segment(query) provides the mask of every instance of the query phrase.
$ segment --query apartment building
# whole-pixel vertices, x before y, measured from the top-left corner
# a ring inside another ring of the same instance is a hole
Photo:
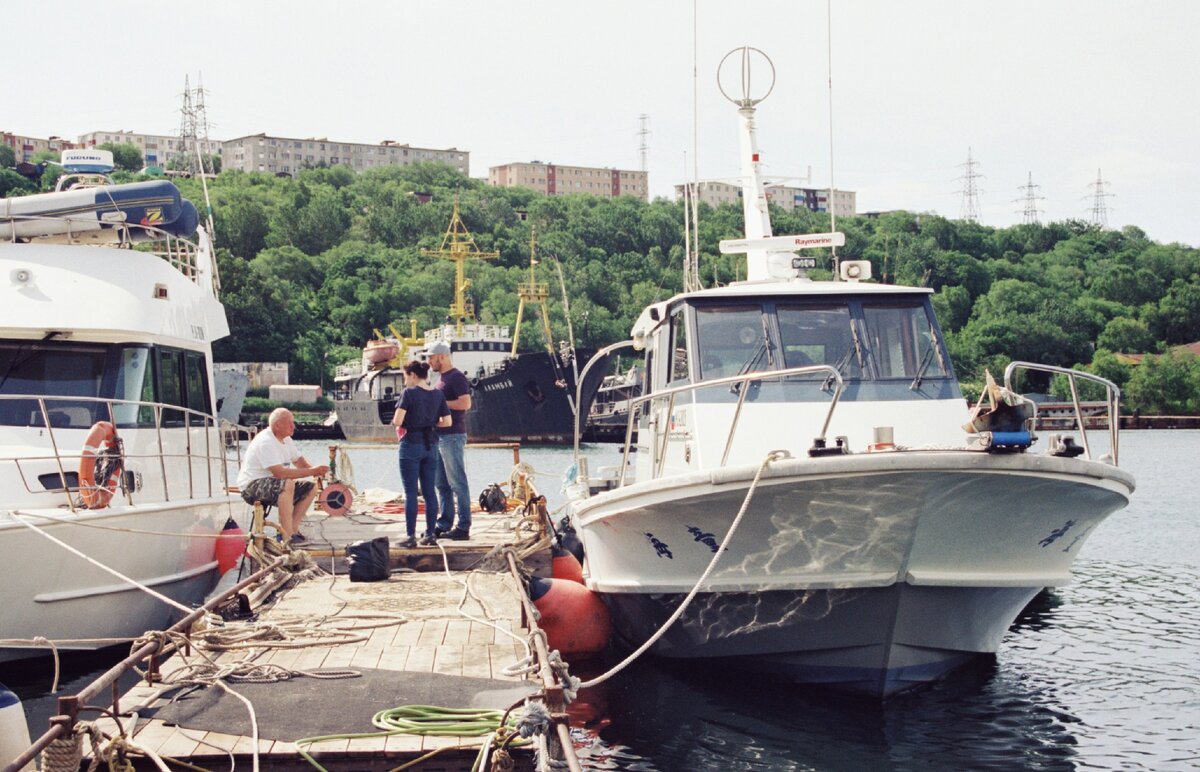
[[[590,167],[568,166],[533,161],[526,163],[513,163],[489,168],[489,184],[501,187],[523,187],[548,195],[560,195],[572,193],[586,193],[608,197],[631,195],[648,201],[648,172]]]
[[[75,143],[56,136],[52,136],[46,139],[17,135],[7,132],[0,132],[0,143],[11,148],[14,153],[16,163],[30,162],[39,151],[50,151],[56,154],[60,154],[62,150],[77,148]]]
[[[455,148],[441,149],[418,148],[390,141],[373,144],[337,142],[324,138],[296,138],[273,136],[260,133],[229,140],[222,143],[222,169],[232,169],[294,175],[302,169],[326,166],[340,165],[359,171],[379,166],[401,166],[424,162],[440,162],[454,167],[465,175],[469,175],[469,152]]]
[[[796,187],[780,185],[768,185],[765,190],[769,202],[788,210],[803,208],[815,212],[829,212],[829,188]],[[699,185],[699,200],[712,206],[717,206],[724,203],[739,204],[741,200],[741,184],[716,181],[701,181]],[[835,189],[833,193],[834,213],[838,216],[851,216],[856,214],[856,192]],[[684,184],[675,185],[675,200],[683,200]]]
[[[79,136],[79,147],[86,148],[104,144],[133,144],[142,152],[145,166],[153,166],[166,167],[173,157],[195,152],[194,147],[177,136],[163,135],[153,135],[119,130],[117,131],[95,131]],[[199,140],[201,153],[206,156],[221,154],[221,142],[217,140]]]

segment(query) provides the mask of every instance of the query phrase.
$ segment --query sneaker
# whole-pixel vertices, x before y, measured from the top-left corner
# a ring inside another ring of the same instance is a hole
[[[418,543],[421,546],[436,546],[438,542],[436,536],[427,534],[421,538]]]
[[[297,532],[290,537],[289,542],[291,544],[301,544],[307,542],[306,538],[302,533]]]
[[[445,538],[456,541],[462,541],[469,540],[470,536],[468,530],[464,530],[456,527],[445,534]]]
[[[409,536],[398,544],[400,547],[406,549],[414,549],[417,545],[417,541],[415,536]]]
[[[447,535],[452,529],[444,528],[437,526],[434,530],[434,538],[440,538]]]

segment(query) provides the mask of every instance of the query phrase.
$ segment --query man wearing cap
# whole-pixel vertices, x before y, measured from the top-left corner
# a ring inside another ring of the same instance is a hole
[[[435,534],[453,540],[468,540],[471,523],[470,491],[465,469],[464,454],[467,437],[464,415],[471,406],[470,384],[464,374],[452,365],[450,345],[443,341],[437,341],[427,349],[428,361],[432,369],[440,374],[436,388],[442,391],[451,412],[452,421],[450,427],[438,428],[441,460],[437,484],[440,509]]]

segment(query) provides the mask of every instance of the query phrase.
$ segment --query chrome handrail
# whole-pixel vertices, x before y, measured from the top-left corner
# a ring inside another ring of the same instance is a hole
[[[1017,393],[1012,384],[1012,378],[1017,370],[1028,370],[1059,374],[1067,376],[1071,392],[1072,402],[1075,412],[1076,423],[1079,428],[1086,458],[1092,461],[1092,456],[1087,431],[1077,390],[1076,377],[1104,385],[1106,389],[1106,405],[1113,466],[1119,466],[1119,456],[1118,450],[1119,434],[1119,412],[1120,390],[1116,384],[1109,380],[1091,373],[1075,369],[1022,361],[1012,361],[1006,368],[1004,374],[1004,388],[1010,392]]]
[[[207,466],[208,496],[214,495],[212,465],[219,462],[222,466],[221,479],[227,481],[226,456],[213,456],[210,432],[219,430],[217,417],[187,407],[155,402],[113,399],[98,397],[54,395],[4,394],[0,396],[0,405],[9,401],[34,401],[50,443],[52,456],[17,458],[0,458],[0,462],[13,462],[28,493],[41,493],[32,488],[21,467],[22,461],[39,461],[54,458],[70,511],[76,511],[71,489],[66,482],[67,469],[63,459],[83,458],[81,454],[62,454],[55,433],[67,427],[53,427],[49,412],[55,403],[93,403],[103,406],[109,421],[119,428],[153,430],[157,452],[149,454],[124,453],[125,458],[158,458],[162,479],[164,501],[171,501],[166,458],[186,458],[188,469],[188,497],[196,497],[196,489],[193,466],[198,459]],[[167,453],[163,443],[163,414],[165,410],[177,411],[184,416],[181,427],[187,434],[187,442],[183,453]],[[153,425],[119,427],[116,419],[116,407],[130,407],[136,411],[148,407],[154,411]],[[191,432],[198,429],[205,432],[205,453],[201,456],[193,451]],[[74,431],[87,431],[90,427],[68,427]],[[132,493],[126,490],[126,497],[132,505]]]
[[[616,350],[635,346],[632,340],[616,342],[598,350],[589,360],[577,377],[575,406],[582,404],[582,386],[594,363]],[[582,428],[581,430],[579,416],[576,415],[574,430],[574,440],[573,459],[578,463]],[[586,426],[586,415],[583,422]]]
[[[835,383],[830,404],[818,438],[824,441],[834,412],[844,388],[844,381],[838,369],[829,364],[801,366],[770,371],[760,371],[686,384],[630,399],[625,442],[618,487],[624,486],[632,440],[633,422],[641,404],[657,399],[668,398],[667,416],[672,413],[676,395],[699,389],[777,379],[781,380],[793,375],[823,372],[828,373]],[[740,392],[737,407],[731,422],[720,467],[725,465],[740,418],[740,409],[749,388],[742,388]],[[664,435],[660,456],[657,446],[654,460],[654,479],[659,476],[671,435],[668,430]]]

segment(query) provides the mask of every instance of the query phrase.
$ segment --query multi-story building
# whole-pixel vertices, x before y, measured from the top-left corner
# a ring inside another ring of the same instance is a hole
[[[765,191],[769,202],[789,210],[804,208],[814,212],[829,212],[829,188],[796,187],[780,185],[767,185]],[[717,181],[701,181],[698,187],[700,201],[715,206],[725,203],[738,204],[741,200],[741,185]],[[833,192],[834,214],[838,216],[851,216],[856,214],[856,192],[835,189]],[[684,184],[675,185],[675,200],[682,200],[684,191]]]
[[[489,168],[489,184],[502,187],[525,187],[547,195],[561,195],[571,193],[586,193],[608,197],[629,195],[648,200],[648,172],[590,167],[568,166],[533,161],[526,163],[513,163]]]
[[[357,171],[379,166],[398,165],[409,165],[422,162],[440,162],[454,167],[465,175],[469,174],[469,152],[452,147],[444,150],[413,147],[391,141],[372,144],[337,142],[324,138],[293,138],[256,134],[225,141],[222,145],[222,168],[292,175],[303,169],[321,166],[341,165]]]
[[[79,146],[85,148],[105,144],[132,144],[142,151],[145,165],[166,167],[173,157],[195,152],[193,146],[179,137],[167,135],[151,135],[119,130],[117,131],[96,131],[81,135],[79,139]],[[221,151],[221,142],[217,140],[206,140],[200,139],[200,151],[204,156],[219,155]]]
[[[59,154],[62,150],[76,148],[76,144],[56,136],[52,136],[46,139],[17,135],[7,132],[0,132],[0,143],[13,149],[16,163],[29,162],[39,151],[49,151]]]

